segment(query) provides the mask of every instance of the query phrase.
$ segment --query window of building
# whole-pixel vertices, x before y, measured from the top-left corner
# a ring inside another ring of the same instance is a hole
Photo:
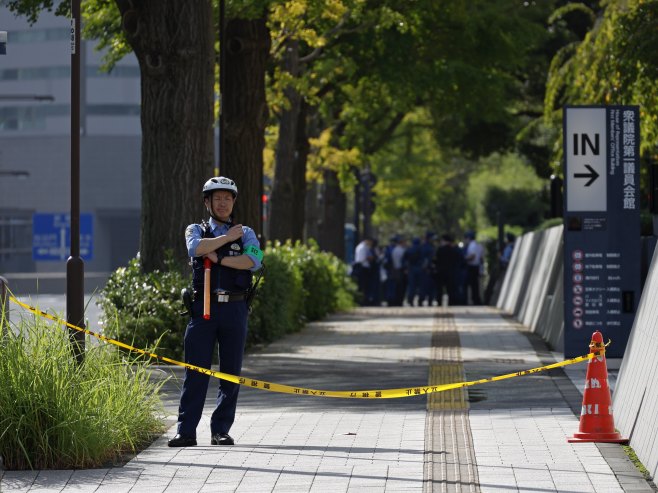
[[[29,80],[66,79],[70,77],[70,66],[34,67],[0,69],[0,81]],[[99,66],[86,66],[85,71],[87,78],[138,78],[140,75],[139,66],[116,66],[109,72],[103,72]]]
[[[0,131],[25,130],[41,130],[46,128],[46,118],[53,117],[70,116],[70,105],[64,105],[50,104],[52,105],[0,107]],[[136,104],[90,104],[85,106],[86,113],[90,116],[102,116],[106,117],[119,116],[140,116],[140,105]]]
[[[59,27],[57,28],[49,28],[20,30],[8,32],[8,37],[12,44],[15,43],[26,43],[39,42],[70,40],[70,29],[63,27]]]
[[[21,266],[32,265],[32,211],[4,210],[0,209],[0,272],[6,272],[15,271]]]

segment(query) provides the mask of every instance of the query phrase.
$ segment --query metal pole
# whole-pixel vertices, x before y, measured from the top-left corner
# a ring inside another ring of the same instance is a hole
[[[371,174],[370,169],[367,165],[366,167],[361,175],[362,196],[363,224],[363,238],[368,238],[372,237],[371,218],[372,214],[371,205]]]
[[[563,210],[562,203],[563,205],[562,190],[562,180],[556,175],[551,175],[550,180],[550,190],[551,216],[552,218],[559,217],[563,217]]]
[[[8,283],[4,277],[0,276],[0,336],[4,333],[5,326],[8,330],[9,326],[9,304],[8,291],[7,287]]]
[[[67,261],[67,277],[66,281],[67,293],[66,307],[68,323],[79,327],[84,328],[84,263],[80,256],[80,0],[71,0],[71,12],[72,16],[71,25],[71,169],[70,256]],[[72,351],[78,362],[82,362],[84,354],[84,333],[73,329],[69,329],[69,335],[72,345]]]
[[[219,51],[219,118],[218,131],[219,135],[218,140],[218,163],[215,169],[215,175],[219,176],[221,167],[225,162],[225,151],[224,138],[225,134],[224,130],[225,126],[224,121],[224,99],[225,77],[225,44],[224,40],[225,36],[225,0],[220,0],[219,11],[219,27],[218,31]]]
[[[502,213],[501,213],[499,209],[496,213],[497,223],[498,247],[498,253],[502,253],[505,245],[504,228],[505,221]]]
[[[355,230],[355,245],[358,244],[361,238],[360,218],[361,190],[361,185],[360,180],[355,184],[354,191],[354,214],[353,219]],[[357,173],[357,178],[359,178],[358,170]]]

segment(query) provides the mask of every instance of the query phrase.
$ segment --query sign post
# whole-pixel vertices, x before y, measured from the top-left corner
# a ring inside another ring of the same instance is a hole
[[[565,192],[564,233],[564,352],[566,358],[578,356],[590,340],[592,332],[598,330],[614,342],[606,353],[610,357],[622,357],[633,323],[641,292],[640,268],[639,125],[639,108],[635,106],[586,106],[564,108],[563,127]]]

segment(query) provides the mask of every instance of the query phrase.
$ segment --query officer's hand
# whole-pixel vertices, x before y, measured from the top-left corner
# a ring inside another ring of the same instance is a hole
[[[243,237],[243,231],[242,226],[243,225],[239,224],[231,227],[228,231],[225,236],[231,241],[235,241]]]
[[[209,258],[213,263],[217,263],[218,261],[218,256],[216,252],[214,251],[211,252],[203,256],[206,258]]]

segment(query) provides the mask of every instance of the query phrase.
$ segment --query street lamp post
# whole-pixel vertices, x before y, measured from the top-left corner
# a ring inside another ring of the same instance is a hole
[[[67,261],[66,278],[67,296],[66,301],[67,323],[84,329],[84,263],[80,255],[80,34],[80,0],[71,0],[71,149],[71,197],[70,220],[70,256]],[[85,339],[83,332],[68,328],[73,352],[78,362],[83,360]]]

